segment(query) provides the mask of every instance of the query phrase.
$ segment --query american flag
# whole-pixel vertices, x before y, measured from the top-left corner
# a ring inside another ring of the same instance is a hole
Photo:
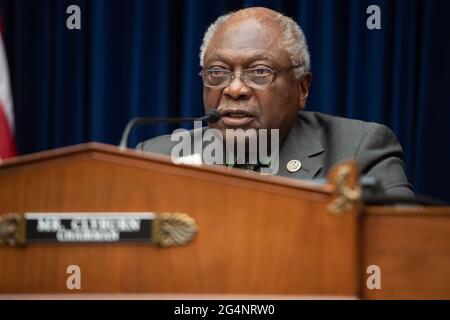
[[[0,160],[17,155],[16,154],[16,147],[14,137],[14,122],[13,103],[11,93],[8,65],[7,60],[6,53],[3,41],[3,31],[1,18],[0,14]]]

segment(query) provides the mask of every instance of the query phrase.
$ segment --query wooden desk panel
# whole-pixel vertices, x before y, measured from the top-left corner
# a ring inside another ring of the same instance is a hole
[[[344,295],[353,297],[358,291],[356,215],[351,213],[338,217],[328,214],[326,207],[332,196],[329,186],[321,186],[310,183],[277,177],[263,177],[257,174],[217,167],[202,167],[176,166],[164,157],[127,152],[118,152],[116,148],[92,145],[87,148],[72,148],[67,151],[53,151],[40,156],[32,155],[0,166],[0,185],[5,186],[0,189],[0,213],[17,212],[151,211],[158,212],[185,212],[197,221],[199,232],[195,240],[186,246],[165,249],[141,245],[31,245],[25,248],[0,248],[0,293],[49,293],[66,292],[67,266],[75,263],[82,269],[82,293],[195,293]]]
[[[439,208],[409,207],[369,207],[360,222],[362,269],[361,291],[363,299],[450,299],[450,208],[446,207]],[[370,265],[377,265],[381,268],[382,290],[368,290],[365,281],[368,276],[364,270]]]

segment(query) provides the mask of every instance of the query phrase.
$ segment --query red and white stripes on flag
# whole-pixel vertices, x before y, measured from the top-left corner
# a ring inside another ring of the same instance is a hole
[[[14,122],[13,105],[10,86],[9,73],[5,49],[4,47],[1,24],[0,20],[0,160],[17,155],[16,154],[16,148],[14,138]]]

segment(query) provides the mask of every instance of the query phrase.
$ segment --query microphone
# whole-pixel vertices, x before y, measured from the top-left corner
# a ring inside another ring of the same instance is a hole
[[[206,113],[204,116],[198,118],[194,117],[180,117],[176,118],[172,117],[136,117],[129,121],[123,132],[122,137],[120,141],[119,148],[126,149],[128,145],[128,139],[132,129],[137,125],[142,125],[158,123],[176,123],[192,121],[205,121],[209,123],[214,123],[218,121],[221,117],[221,116],[217,109],[214,108]]]

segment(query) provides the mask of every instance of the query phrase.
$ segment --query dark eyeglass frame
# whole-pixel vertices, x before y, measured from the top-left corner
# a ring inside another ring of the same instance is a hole
[[[241,74],[240,79],[244,82],[246,86],[253,88],[259,88],[267,86],[273,83],[276,79],[277,75],[291,70],[297,68],[302,67],[302,65],[294,65],[282,70],[278,70],[265,66],[260,66],[253,68],[245,69],[237,72],[233,72],[229,70],[225,69],[214,69],[202,70],[198,75],[202,77],[203,82],[204,86],[211,88],[223,89],[229,86],[236,76],[237,74]],[[257,70],[262,69],[270,70],[272,74],[271,80],[266,83],[262,84],[258,84],[248,83],[248,72]],[[219,71],[226,72],[228,77],[228,81],[225,81],[221,84],[216,86],[214,85],[208,84],[205,78],[205,73],[213,71]]]

